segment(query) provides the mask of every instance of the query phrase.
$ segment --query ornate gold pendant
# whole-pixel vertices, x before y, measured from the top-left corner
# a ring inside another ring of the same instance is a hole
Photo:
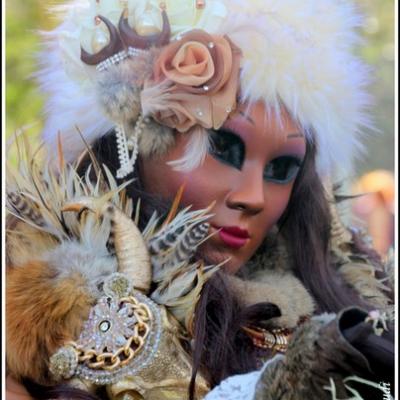
[[[248,327],[243,327],[243,329],[251,338],[253,342],[254,346],[264,349],[269,349],[278,352],[285,353],[288,347],[290,339],[293,333],[293,329],[282,328],[278,328],[267,330],[262,328]]]

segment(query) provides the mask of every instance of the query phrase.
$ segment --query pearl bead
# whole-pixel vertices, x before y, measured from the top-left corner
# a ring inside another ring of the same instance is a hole
[[[106,332],[110,329],[111,325],[112,324],[108,321],[106,320],[104,321],[103,321],[99,324],[99,328],[101,332],[105,333]]]

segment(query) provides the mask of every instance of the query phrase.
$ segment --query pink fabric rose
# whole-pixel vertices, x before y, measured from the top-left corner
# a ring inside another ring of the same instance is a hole
[[[207,129],[219,129],[236,106],[236,99],[239,82],[239,74],[241,51],[225,36],[211,35],[201,30],[193,30],[184,35],[181,40],[173,42],[162,49],[154,65],[152,80],[146,84],[142,96],[142,106],[145,114],[150,114],[160,123],[185,133],[194,126],[199,125]]]

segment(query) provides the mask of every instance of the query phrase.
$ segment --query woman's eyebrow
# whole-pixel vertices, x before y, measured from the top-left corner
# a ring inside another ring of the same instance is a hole
[[[298,132],[299,133],[294,133],[288,134],[287,139],[297,138],[298,137],[304,137],[304,135],[302,133]]]

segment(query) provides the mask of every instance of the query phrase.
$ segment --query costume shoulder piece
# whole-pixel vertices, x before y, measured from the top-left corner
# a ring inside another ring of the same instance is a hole
[[[42,169],[36,162],[37,155],[27,155],[27,162],[21,162],[19,172],[9,171],[7,196],[8,221],[7,246],[7,365],[10,373],[16,377],[26,377],[45,385],[66,381],[93,392],[97,385],[106,385],[111,399],[126,392],[139,393],[146,399],[170,398],[179,399],[185,396],[191,375],[191,359],[182,347],[182,340],[189,340],[194,309],[204,283],[219,268],[191,260],[195,249],[208,235],[208,210],[192,211],[188,208],[178,212],[175,206],[163,222],[155,214],[141,233],[135,223],[140,211],[140,204],[133,205],[124,194],[124,185],[118,186],[106,168],[93,165],[95,180],[89,179],[91,169],[82,177],[78,175],[76,166],[64,164],[60,149],[59,173],[52,172],[46,165]],[[203,396],[208,388],[203,378],[196,379],[196,393]]]

